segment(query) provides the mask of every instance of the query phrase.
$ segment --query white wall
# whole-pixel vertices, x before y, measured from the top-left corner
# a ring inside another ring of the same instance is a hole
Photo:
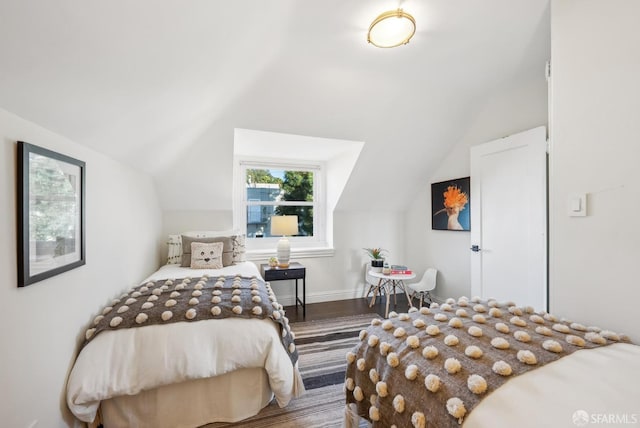
[[[470,283],[469,232],[432,231],[430,219],[430,183],[469,175],[469,147],[547,123],[547,90],[543,63],[538,70],[533,70],[529,85],[512,87],[507,81],[469,121],[469,127],[461,131],[460,140],[442,162],[433,176],[424,178],[423,190],[415,196],[408,211],[389,211],[382,194],[375,210],[339,210],[334,213],[334,256],[300,259],[307,267],[307,297],[310,302],[327,301],[361,296],[363,287],[362,274],[363,265],[367,260],[361,247],[380,246],[390,250],[389,262],[409,265],[421,275],[429,265],[440,269],[436,294],[443,297],[469,295]],[[224,230],[232,228],[232,210],[199,210],[198,206],[204,204],[225,205],[226,201],[214,200],[207,197],[194,203],[182,202],[182,206],[191,205],[191,209],[179,210],[165,210],[163,214],[163,235],[191,230]],[[291,285],[283,282],[273,284],[280,302],[286,305],[293,302]],[[161,244],[160,254],[166,259],[166,245]]]
[[[294,254],[292,260],[302,262],[307,267],[307,303],[313,303],[362,297],[364,290],[364,265],[370,262],[363,249],[365,247],[383,247],[389,251],[388,261],[392,263],[400,263],[404,261],[402,212],[382,211],[377,212],[363,211],[337,211],[334,216],[334,256],[297,259]],[[286,306],[294,303],[293,281],[279,281],[272,284],[279,301]]]
[[[337,211],[334,216],[334,244],[335,252],[333,256],[297,259],[294,255],[292,260],[302,262],[307,269],[307,303],[313,303],[362,297],[364,290],[364,264],[370,262],[362,247],[382,247],[390,251],[388,259],[391,263],[404,262],[402,213],[387,211],[371,212],[367,211],[349,212]],[[284,306],[293,304],[295,294],[292,281],[279,281],[271,284],[279,300]]]
[[[470,232],[460,232],[431,230],[431,183],[469,176],[470,172],[470,147],[542,125],[547,123],[547,89],[542,65],[528,86],[511,87],[507,86],[488,100],[484,107],[469,122],[469,127],[463,132],[460,140],[443,160],[435,173],[424,181],[423,190],[415,196],[414,202],[405,214],[406,232],[405,236],[407,261],[420,276],[429,266],[438,269],[437,287],[434,294],[441,299],[465,295],[470,297]]]
[[[636,0],[552,0],[552,66],[550,204],[550,309],[569,318],[627,333],[636,341],[640,341],[640,313],[637,309],[640,292],[636,268],[640,257],[640,229],[635,223],[640,207],[640,119],[640,67],[638,18],[640,14],[640,3]],[[581,218],[567,217],[567,199],[570,192],[588,192],[588,216]]]
[[[0,341],[1,347],[0,384],[3,390],[0,405],[0,426],[22,428],[35,426],[49,428],[68,426],[73,423],[64,400],[66,376],[75,356],[76,347],[84,328],[101,307],[122,290],[129,287],[157,268],[157,253],[161,216],[154,186],[150,177],[0,109],[0,171],[4,172],[0,185],[0,237],[0,300],[2,307],[0,314]],[[86,162],[86,265],[23,288],[17,288],[16,247],[16,144],[18,140],[49,148]]]
[[[321,301],[336,300],[329,297],[333,294],[336,299],[343,299],[363,296],[364,278],[363,264],[371,262],[362,248],[381,247],[388,250],[386,260],[391,263],[405,263],[405,255],[403,238],[404,234],[403,213],[394,211],[385,211],[381,203],[381,209],[377,211],[335,211],[334,216],[334,243],[335,253],[333,257],[324,259],[319,258],[314,260],[309,259],[308,263],[317,266],[314,273],[315,277],[312,283],[311,296],[312,301]]]
[[[233,214],[231,210],[164,210],[162,214],[162,239],[159,248],[159,256],[162,264],[166,263],[168,249],[166,243],[168,234],[179,234],[184,232],[195,231],[231,230],[233,226]]]
[[[335,254],[331,257],[307,258],[299,260],[307,266],[308,301],[315,302],[352,298],[362,295],[362,266],[367,260],[361,247],[381,246],[390,250],[389,260],[393,263],[408,264],[420,274],[430,265],[440,269],[438,296],[468,295],[470,291],[469,260],[469,233],[463,232],[431,231],[430,208],[430,183],[437,181],[469,175],[469,147],[547,123],[547,88],[544,76],[544,63],[537,69],[531,70],[530,84],[513,86],[506,82],[492,94],[482,108],[468,119],[469,127],[460,131],[460,139],[432,177],[413,177],[424,182],[423,191],[413,196],[413,203],[408,211],[389,211],[383,194],[372,210],[340,210],[335,212],[333,225]],[[179,187],[176,178],[185,173],[184,169],[170,172],[158,183],[163,197],[176,198],[175,209],[165,209],[163,213],[163,238],[170,233],[178,233],[190,230],[224,230],[232,228],[231,199],[222,195],[231,194],[231,174],[200,183],[207,186],[208,191],[187,192]],[[184,165],[191,165],[198,159],[216,159],[216,169],[231,164],[232,157],[221,135],[217,139],[209,135],[211,142],[201,144],[184,156]],[[293,303],[291,285],[281,282],[273,285],[279,300],[286,305]],[[159,245],[161,257],[166,258],[166,244]],[[195,201],[190,196],[197,193],[200,197]]]

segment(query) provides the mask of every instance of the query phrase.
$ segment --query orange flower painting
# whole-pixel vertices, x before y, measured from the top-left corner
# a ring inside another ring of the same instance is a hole
[[[459,179],[432,184],[432,229],[439,230],[447,230],[470,231],[469,196],[470,179],[468,177]]]

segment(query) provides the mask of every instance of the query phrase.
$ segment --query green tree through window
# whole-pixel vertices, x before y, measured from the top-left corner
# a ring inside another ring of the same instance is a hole
[[[314,214],[313,210],[314,194],[314,173],[310,171],[275,169],[247,169],[245,180],[247,188],[247,200],[255,203],[248,206],[248,221],[254,229],[268,231],[267,222],[271,215],[298,215],[299,236],[313,236],[314,230]],[[300,201],[304,204],[294,204]]]
[[[270,170],[262,169],[248,169],[247,172],[247,184],[257,183],[278,184],[282,184],[282,179],[275,177],[271,174]]]
[[[306,171],[285,171],[284,178],[282,186],[283,190],[283,200],[288,201],[302,201],[313,202],[313,173]],[[313,236],[313,208],[308,206],[291,206],[281,205],[275,208],[276,215],[297,215],[301,234],[307,236]]]

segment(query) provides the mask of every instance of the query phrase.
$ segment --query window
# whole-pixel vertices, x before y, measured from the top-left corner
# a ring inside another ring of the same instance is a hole
[[[236,215],[237,225],[246,232],[248,249],[273,249],[279,236],[271,236],[271,217],[282,215],[298,215],[298,234],[290,238],[294,248],[326,246],[324,227],[323,173],[322,164],[290,163],[277,163],[248,160],[240,160],[237,188],[242,195],[237,194]]]
[[[246,129],[234,128],[233,199],[233,227],[247,234],[247,256],[249,260],[263,260],[273,255],[279,238],[270,236],[270,220],[273,215],[296,214],[299,218],[299,235],[290,238],[293,257],[329,257],[334,255],[333,244],[333,213],[363,147],[363,142],[331,139]]]

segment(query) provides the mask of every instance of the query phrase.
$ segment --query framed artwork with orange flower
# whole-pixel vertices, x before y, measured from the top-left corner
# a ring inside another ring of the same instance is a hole
[[[465,177],[431,184],[432,214],[432,230],[439,230],[470,231],[470,177]]]

